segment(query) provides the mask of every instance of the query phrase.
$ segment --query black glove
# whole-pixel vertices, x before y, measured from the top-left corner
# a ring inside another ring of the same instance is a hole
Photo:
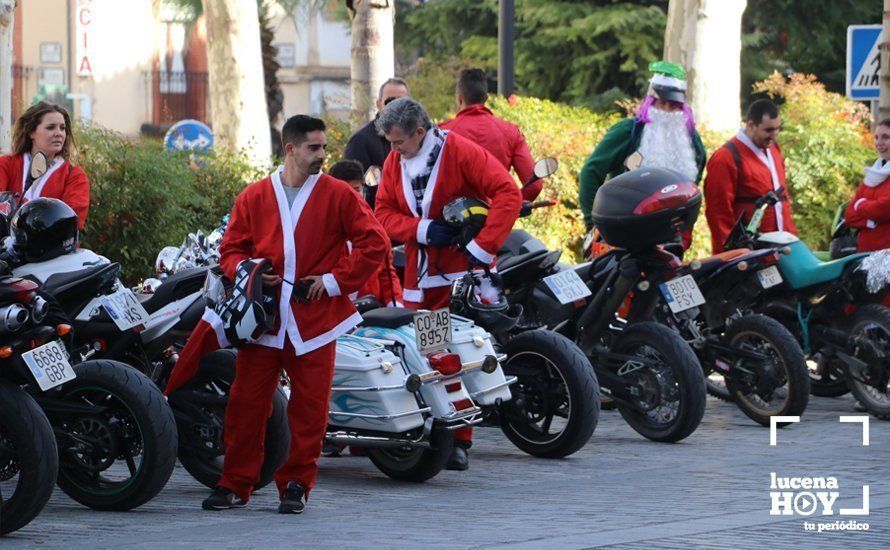
[[[455,238],[458,232],[455,228],[443,221],[435,220],[428,225],[426,236],[427,245],[435,247],[444,247],[452,245]]]

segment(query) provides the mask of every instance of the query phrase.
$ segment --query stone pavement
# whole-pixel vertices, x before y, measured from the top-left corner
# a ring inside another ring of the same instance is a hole
[[[769,430],[752,423],[732,405],[710,399],[703,424],[690,438],[676,445],[648,442],[629,428],[616,411],[603,411],[597,430],[586,448],[566,460],[546,460],[529,457],[511,445],[496,428],[478,429],[469,472],[444,472],[424,484],[399,483],[384,477],[365,457],[322,458],[320,480],[306,513],[298,517],[273,514],[278,500],[269,487],[255,495],[247,509],[212,513],[200,510],[200,501],[209,492],[179,467],[163,492],[149,504],[128,513],[98,513],[79,506],[57,490],[44,512],[26,528],[0,541],[2,550],[24,548],[432,548],[588,548],[592,547],[651,548],[887,548],[890,544],[890,478],[884,468],[890,449],[890,423],[870,419],[870,447],[861,447],[861,424],[840,424],[838,415],[855,415],[852,398],[813,398],[802,422],[779,431],[777,447],[769,447]],[[834,509],[862,507],[861,484],[870,485],[870,514],[866,516],[770,516],[770,472],[780,476],[837,477],[840,495]],[[852,520],[870,524],[867,532],[817,532],[804,530],[804,521],[829,524]]]

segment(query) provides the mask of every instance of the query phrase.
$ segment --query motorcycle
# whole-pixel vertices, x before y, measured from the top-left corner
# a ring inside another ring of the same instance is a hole
[[[521,230],[513,230],[499,253],[497,269],[511,303],[521,306],[522,313],[513,333],[543,328],[557,332],[572,340],[589,359],[606,396],[615,402],[622,416],[635,431],[652,440],[668,442],[680,441],[694,432],[703,417],[706,397],[702,367],[689,345],[674,330],[649,320],[662,299],[656,290],[663,281],[660,277],[666,266],[679,260],[657,245],[673,240],[680,230],[691,226],[698,214],[701,198],[696,188],[690,184],[676,183],[677,176],[667,171],[649,169],[633,171],[612,180],[599,190],[593,209],[599,216],[598,228],[606,240],[618,247],[592,262],[574,266],[560,264],[561,251],[551,251],[539,240]],[[630,309],[621,307],[632,293],[633,299]]]
[[[754,308],[778,320],[795,335],[807,357],[811,377],[812,391],[815,395],[836,396],[850,391],[874,416],[890,417],[890,398],[887,393],[890,380],[890,310],[881,305],[890,291],[887,284],[887,252],[857,253],[832,261],[820,261],[808,247],[794,235],[783,231],[760,233],[759,229],[764,211],[781,200],[773,191],[757,201],[751,221],[746,224],[739,220],[727,240],[726,247],[781,248],[783,252],[776,265],[783,280],[781,284],[762,294]]]
[[[49,499],[55,486],[59,465],[59,455],[53,428],[35,400],[17,383],[23,379],[21,363],[23,354],[34,352],[30,343],[30,333],[35,332],[55,332],[53,327],[32,327],[45,316],[45,304],[38,301],[29,282],[2,275],[0,279],[0,318],[3,326],[0,332],[0,425],[0,535],[6,535],[26,525],[38,515]],[[65,382],[54,373],[45,374],[39,367],[35,372],[48,381],[51,374],[59,384]],[[0,266],[0,272],[6,272],[6,266]],[[20,343],[19,347],[13,348],[13,343]],[[20,336],[15,333],[23,330]]]

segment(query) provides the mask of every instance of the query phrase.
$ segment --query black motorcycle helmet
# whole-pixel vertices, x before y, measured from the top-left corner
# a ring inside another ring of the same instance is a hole
[[[43,262],[76,251],[78,241],[78,218],[72,208],[62,201],[54,198],[37,198],[24,204],[13,216],[11,224],[11,234],[15,240],[15,249],[25,262]]]
[[[471,197],[462,197],[448,202],[443,208],[443,217],[446,222],[459,230],[458,242],[461,246],[465,246],[479,233],[486,222],[489,211],[489,205],[484,201]]]
[[[476,271],[472,271],[465,274],[459,279],[453,283],[450,304],[451,313],[468,318],[481,327],[492,333],[500,333],[509,330],[515,326],[522,313],[522,306],[517,304],[513,305],[509,304],[504,294],[499,276],[494,273],[488,274]],[[497,300],[480,300],[480,288],[486,279],[491,289],[497,293]]]

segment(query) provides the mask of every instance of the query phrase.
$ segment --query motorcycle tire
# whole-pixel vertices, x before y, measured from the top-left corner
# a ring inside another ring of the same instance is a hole
[[[0,535],[5,535],[21,528],[34,519],[44,507],[52,494],[58,471],[58,454],[56,442],[51,426],[45,415],[33,398],[20,388],[6,382],[0,382],[0,489]]]
[[[199,391],[217,394],[222,398],[219,404],[208,404],[202,407],[202,418],[189,421],[182,418],[185,410],[176,410],[180,440],[179,459],[184,468],[198,481],[209,488],[215,488],[221,479],[224,455],[206,447],[206,441],[189,426],[202,425],[214,426],[218,431],[218,448],[222,448],[225,408],[225,403],[235,376],[236,351],[225,349],[208,353],[201,359],[198,374],[177,392]],[[276,471],[286,460],[290,442],[290,433],[287,417],[288,398],[281,387],[274,392],[272,413],[266,425],[263,462],[259,480],[254,486],[254,492],[272,483]],[[177,398],[171,395],[171,403],[175,403]]]
[[[850,366],[845,364],[845,373],[849,388],[858,401],[875,417],[885,420],[890,420],[890,376],[887,355],[890,351],[890,308],[877,304],[869,304],[858,308],[853,316],[850,325],[850,333],[868,338],[870,344],[876,347],[868,353],[857,350],[856,357],[868,363],[864,373],[854,371]]]
[[[588,442],[597,426],[601,404],[600,391],[597,379],[589,360],[571,340],[557,333],[541,330],[533,330],[518,334],[504,345],[503,350],[507,357],[502,366],[505,376],[517,376],[517,382],[511,385],[512,399],[500,405],[500,427],[507,438],[519,449],[533,456],[545,458],[563,458],[577,452]],[[561,419],[557,423],[560,429],[551,433],[554,417]],[[558,400],[552,398],[559,394]]]
[[[365,448],[368,457],[375,466],[383,473],[392,479],[417,483],[426,481],[437,475],[445,466],[451,455],[454,443],[452,431],[434,427],[431,436],[431,448]]]
[[[619,412],[633,429],[650,440],[662,442],[677,442],[691,435],[698,427],[703,417],[707,398],[702,368],[694,352],[681,336],[667,327],[649,322],[643,322],[626,327],[616,339],[613,348],[613,352],[630,355],[639,355],[660,361],[664,367],[659,374],[646,369],[647,378],[640,381],[651,388],[653,381],[660,385],[660,378],[669,373],[673,379],[671,385],[672,393],[676,393],[677,412],[669,421],[660,421],[649,415],[654,409],[646,410],[642,407],[619,406]],[[658,391],[657,404],[662,402],[662,391]],[[633,375],[643,369],[636,369],[628,374]],[[653,403],[646,403],[647,408]]]
[[[823,359],[817,360],[817,365],[826,372],[821,373],[815,372],[808,367],[810,382],[811,394],[820,397],[840,397],[850,392],[844,373],[843,363],[836,359]],[[822,365],[818,365],[818,361],[828,361],[828,364]]]
[[[172,474],[177,455],[177,440],[174,416],[162,393],[148,377],[125,363],[109,360],[89,360],[73,366],[77,378],[63,385],[58,399],[76,404],[101,405],[107,410],[93,415],[65,414],[50,418],[56,432],[60,452],[58,486],[72,499],[95,510],[120,511],[133,509],[151,500],[163,489]],[[78,452],[65,435],[73,430],[78,438],[106,443],[114,451],[104,456]],[[125,467],[129,476],[123,480],[114,480]],[[121,457],[126,465],[116,464]],[[135,459],[142,457],[137,467]]]
[[[704,373],[707,394],[726,402],[733,402],[733,398],[726,384],[726,378],[712,369]]]
[[[810,378],[804,355],[792,334],[783,326],[772,318],[759,314],[750,314],[733,320],[727,328],[725,335],[726,342],[733,348],[758,346],[756,351],[767,354],[772,360],[772,364],[778,366],[778,370],[775,374],[777,383],[782,383],[783,388],[773,388],[768,391],[784,398],[774,406],[770,407],[756,389],[737,378],[726,378],[727,387],[739,409],[747,416],[763,426],[770,426],[770,416],[800,416],[807,407],[810,391]],[[781,428],[789,423],[785,422],[775,424]]]

